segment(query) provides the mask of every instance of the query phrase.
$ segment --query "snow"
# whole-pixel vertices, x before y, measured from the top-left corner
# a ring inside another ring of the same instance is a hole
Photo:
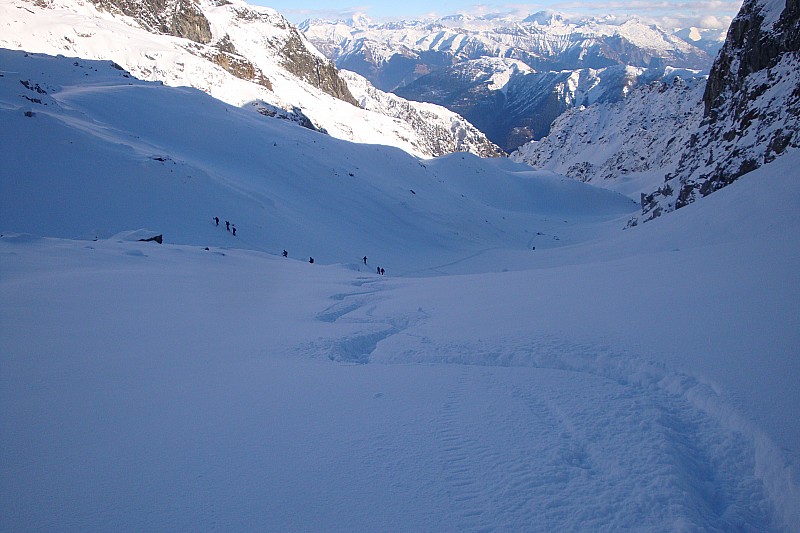
[[[34,52],[113,60],[137,77],[178,87],[194,87],[234,106],[245,106],[257,102],[265,102],[280,109],[300,109],[317,125],[335,137],[355,142],[393,145],[419,157],[433,157],[424,137],[407,123],[353,106],[303,82],[285,70],[276,52],[292,35],[301,36],[280,14],[269,8],[249,5],[237,0],[222,3],[204,2],[200,4],[209,20],[215,41],[228,35],[238,52],[248,59],[270,82],[272,89],[236,77],[206,58],[219,52],[212,46],[203,47],[189,40],[149,33],[130,18],[98,10],[91,3],[72,0],[57,0],[41,5],[22,0],[10,0],[0,3],[0,46]],[[452,113],[438,106],[430,106],[429,115],[440,114],[443,125],[449,121]],[[324,58],[310,43],[304,42],[310,54]]]
[[[194,90],[140,82],[103,62],[2,52],[0,87],[0,424],[0,531],[121,529],[334,531],[619,530],[793,531],[800,528],[800,396],[798,392],[800,331],[800,197],[793,171],[800,162],[795,150],[707,198],[639,227],[621,230],[636,205],[620,195],[505,160],[484,160],[462,153],[423,162],[395,149],[346,143],[281,121],[267,121]],[[164,246],[132,239],[152,231],[165,234]],[[237,238],[213,223],[214,214],[237,224]]]

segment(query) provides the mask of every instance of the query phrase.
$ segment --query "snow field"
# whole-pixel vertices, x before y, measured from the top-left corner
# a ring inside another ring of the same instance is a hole
[[[526,345],[506,345],[490,335],[500,326],[491,319],[481,328],[487,339],[447,345],[450,335],[461,336],[458,317],[439,334],[418,340],[433,363],[403,365],[404,353],[419,349],[410,333],[442,324],[417,310],[417,326],[376,341],[377,351],[365,358],[359,340],[366,325],[358,311],[383,318],[381,307],[398,290],[423,302],[430,289],[414,280],[392,280],[250,252],[113,241],[84,242],[35,239],[25,244],[3,237],[3,323],[15,334],[3,340],[5,381],[2,391],[3,417],[3,508],[14,509],[4,530],[30,525],[73,530],[123,524],[125,528],[252,528],[352,530],[407,528],[418,530],[659,528],[776,528],[762,484],[753,476],[754,444],[742,433],[730,431],[681,395],[666,391],[657,365],[649,376],[628,374],[638,356],[613,353],[613,347],[581,346],[562,338],[529,338]],[[334,312],[329,302],[347,302],[349,289],[364,305]],[[525,361],[503,360],[504,352],[536,359]],[[346,361],[390,363],[355,365],[330,362],[330,358]]]
[[[0,98],[0,289],[0,530],[184,529],[376,531],[561,530],[793,531],[800,528],[798,348],[800,344],[800,259],[797,154],[787,154],[701,202],[639,227],[621,230],[636,205],[620,195],[502,161],[487,161],[461,154],[424,162],[387,147],[353,145],[221,104],[194,90],[161,87],[128,78],[105,63],[3,52]],[[150,232],[165,234],[164,246],[130,240]],[[235,238],[223,228],[226,217],[240,229]],[[27,89],[20,81],[39,84],[46,94]]]

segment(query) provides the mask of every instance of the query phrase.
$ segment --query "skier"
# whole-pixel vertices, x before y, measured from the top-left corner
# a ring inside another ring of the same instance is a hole
[[[285,258],[289,257],[288,256],[288,254],[287,250],[284,249],[282,253],[282,256]]]
[[[379,274],[380,276],[381,272],[381,268],[379,267],[377,267],[377,274]]]
[[[215,216],[214,219],[216,227],[217,226],[219,226],[219,217]]]
[[[380,274],[383,275],[385,274],[385,270],[384,268],[380,268]]]
[[[312,264],[314,263],[314,258],[312,257],[309,258],[309,263]]]
[[[232,227],[232,230],[233,236],[236,236],[236,228],[234,224]]]
[[[226,230],[229,231],[230,231],[230,223],[227,219],[225,222],[226,226]]]
[[[367,263],[367,256],[364,256],[363,259],[364,264],[366,265]]]

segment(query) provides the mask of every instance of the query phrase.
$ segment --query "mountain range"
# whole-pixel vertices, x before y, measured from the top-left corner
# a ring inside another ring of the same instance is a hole
[[[672,83],[655,82],[631,93],[627,98],[615,103],[598,103],[583,109],[575,109],[556,120],[548,137],[521,147],[511,158],[630,194],[641,193],[642,219],[647,220],[682,207],[731,183],[739,177],[800,146],[800,71],[797,67],[800,53],[800,10],[796,1],[789,0],[785,5],[747,1],[732,23],[727,39],[710,72],[708,80],[674,79]]]
[[[661,78],[671,69],[684,69],[685,76],[697,76],[710,67],[715,52],[722,42],[721,32],[700,32],[698,28],[668,32],[634,18],[579,18],[572,20],[554,12],[539,12],[521,20],[494,16],[476,17],[452,16],[430,21],[375,23],[364,17],[335,22],[309,20],[299,25],[311,42],[340,68],[355,71],[368,79],[377,87],[411,100],[435,103],[457,112],[476,125],[494,142],[509,153],[531,139],[536,141],[547,134],[552,121],[569,108],[599,101],[619,101],[632,87]]]

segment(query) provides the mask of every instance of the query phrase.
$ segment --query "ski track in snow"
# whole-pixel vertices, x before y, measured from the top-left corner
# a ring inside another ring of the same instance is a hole
[[[690,376],[678,374],[629,353],[616,353],[608,346],[580,344],[556,338],[441,344],[427,338],[418,338],[418,349],[395,354],[379,349],[382,342],[396,335],[414,335],[407,331],[427,318],[423,310],[393,317],[375,311],[394,286],[388,279],[355,281],[356,290],[332,295],[333,304],[316,315],[319,321],[363,328],[332,341],[307,345],[299,351],[314,356],[327,353],[330,359],[350,363],[418,364],[458,364],[462,369],[427,431],[435,433],[434,449],[417,450],[416,454],[431,456],[443,486],[439,506],[452,521],[443,526],[451,531],[544,530],[557,523],[569,530],[599,529],[742,531],[780,530],[761,480],[756,477],[756,451],[753,437],[725,418],[726,408],[715,404],[716,393]],[[377,435],[370,446],[382,451],[376,465],[411,452],[385,435]],[[488,399],[484,404],[474,401],[476,396]]]

